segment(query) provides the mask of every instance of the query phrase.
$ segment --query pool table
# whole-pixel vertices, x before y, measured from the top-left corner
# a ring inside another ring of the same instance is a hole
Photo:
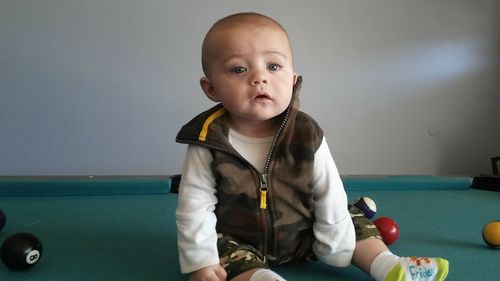
[[[176,194],[170,192],[170,177],[121,177],[0,177],[0,208],[7,214],[7,225],[0,232],[0,243],[15,232],[29,232],[35,234],[43,243],[44,251],[38,264],[26,271],[12,271],[0,263],[0,280],[17,281],[37,280],[41,281],[116,280],[124,281],[141,280],[150,281],[187,280],[186,276],[180,275],[177,255],[175,221]],[[442,256],[450,260],[450,272],[448,280],[461,281],[499,280],[500,251],[486,247],[481,234],[483,225],[492,220],[500,220],[500,192],[481,190],[470,188],[472,180],[468,177],[406,176],[383,176],[367,177],[345,176],[343,180],[351,202],[361,196],[369,196],[377,203],[378,211],[376,216],[389,216],[396,220],[400,228],[400,238],[389,248],[396,254],[407,255]],[[345,268],[333,268],[317,262],[296,266],[284,266],[274,268],[290,281],[321,280],[371,280],[368,276],[353,266]]]

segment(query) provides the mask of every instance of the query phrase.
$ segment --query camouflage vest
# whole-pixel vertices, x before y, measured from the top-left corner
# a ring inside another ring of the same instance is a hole
[[[300,261],[312,255],[313,232],[312,227],[314,221],[313,206],[313,188],[312,183],[314,156],[322,141],[323,133],[321,129],[313,119],[299,110],[298,95],[301,83],[300,77],[294,89],[290,106],[280,117],[282,121],[281,126],[275,136],[265,168],[264,173],[260,173],[231,146],[228,140],[228,124],[224,108],[220,104],[200,114],[182,128],[176,138],[176,142],[200,145],[209,149],[214,157],[211,167],[216,177],[218,203],[215,210],[217,221],[216,229],[218,233],[230,234],[257,248],[266,256],[278,263]]]

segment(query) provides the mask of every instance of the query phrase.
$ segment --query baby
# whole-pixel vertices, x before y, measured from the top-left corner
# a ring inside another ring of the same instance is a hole
[[[205,76],[199,81],[205,95],[218,104],[197,116],[183,127],[175,140],[188,145],[179,192],[179,199],[176,215],[180,264],[183,273],[189,273],[192,281],[204,280],[213,281],[232,280],[268,281],[286,280],[271,270],[269,266],[318,260],[333,266],[347,266],[352,263],[366,272],[377,281],[414,280],[444,280],[448,272],[448,261],[438,258],[398,257],[388,250],[376,228],[356,207],[348,206],[347,197],[321,128],[311,117],[300,111],[298,97],[302,79],[294,72],[292,51],[287,32],[278,22],[264,15],[253,13],[241,13],[226,17],[216,22],[207,33],[202,48],[202,63]]]

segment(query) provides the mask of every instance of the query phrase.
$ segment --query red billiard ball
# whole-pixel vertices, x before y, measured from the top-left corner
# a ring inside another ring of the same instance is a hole
[[[5,227],[6,221],[6,216],[2,209],[0,209],[0,231]]]
[[[43,249],[42,242],[32,234],[28,233],[16,233],[7,238],[0,248],[0,252],[1,258],[4,264],[8,267],[13,270],[24,270],[29,268],[33,266],[38,263],[42,255]]]
[[[362,211],[367,218],[370,219],[374,217],[376,213],[377,208],[375,203],[371,198],[367,197],[363,197],[356,199],[354,203],[352,204]]]
[[[397,240],[399,236],[399,228],[396,222],[392,219],[388,217],[381,217],[374,220],[374,223],[381,235],[384,243],[389,246],[390,245],[397,241]]]

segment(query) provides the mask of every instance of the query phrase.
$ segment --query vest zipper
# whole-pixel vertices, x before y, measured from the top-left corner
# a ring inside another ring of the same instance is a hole
[[[278,139],[281,134],[288,119],[290,109],[288,109],[280,126],[274,138],[262,173],[259,172],[260,182],[260,208],[264,209],[264,213],[266,221],[267,227],[267,250],[263,254],[265,257],[271,253],[272,255],[274,251],[274,242],[273,219],[270,211],[267,207],[267,200],[269,188],[268,181],[268,172],[270,164],[274,154]],[[293,95],[292,97],[291,103],[293,103]]]
[[[267,206],[267,193],[269,189],[267,175],[268,177],[268,173],[259,173],[260,183],[260,208],[263,209],[266,222],[267,230],[266,237],[267,235],[267,240],[266,251],[263,252],[264,256],[267,256],[268,254],[273,252],[274,248],[273,244],[274,234],[272,230],[273,228],[273,219],[271,214]]]

